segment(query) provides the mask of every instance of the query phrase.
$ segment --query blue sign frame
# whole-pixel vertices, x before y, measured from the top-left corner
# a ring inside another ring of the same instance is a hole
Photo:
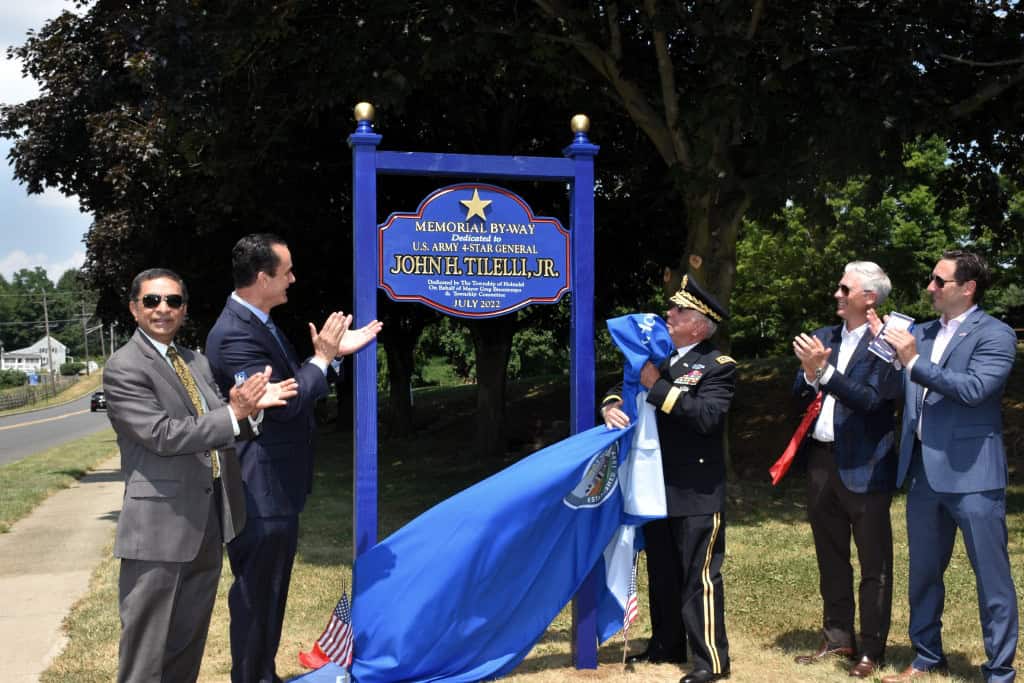
[[[353,155],[353,255],[355,327],[361,327],[377,317],[378,254],[377,227],[377,176],[382,175],[407,175],[454,178],[528,180],[567,183],[570,199],[571,279],[571,330],[570,353],[571,427],[574,434],[592,428],[596,414],[594,368],[594,159],[600,148],[589,141],[585,128],[574,124],[575,135],[572,143],[563,149],[563,157],[506,156],[377,151],[382,137],[372,129],[372,108],[362,103],[356,107],[357,128],[347,139]],[[378,463],[376,342],[354,356],[354,551],[356,558],[377,542],[377,493]],[[592,575],[585,582],[573,602],[573,657],[576,668],[597,668],[597,579]]]

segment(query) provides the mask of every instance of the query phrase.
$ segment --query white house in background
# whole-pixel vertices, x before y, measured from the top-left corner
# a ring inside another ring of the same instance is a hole
[[[49,355],[47,351],[47,339],[45,336],[29,347],[10,351],[5,350],[0,358],[0,370],[18,370],[24,372],[48,372]],[[50,336],[50,345],[54,370],[59,371],[60,367],[66,362],[67,354],[67,347],[54,337]]]

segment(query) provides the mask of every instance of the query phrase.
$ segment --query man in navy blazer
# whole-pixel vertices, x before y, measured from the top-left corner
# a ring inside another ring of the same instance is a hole
[[[248,522],[243,532],[228,545],[228,555],[235,579],[229,593],[230,627],[233,683],[277,683],[274,661],[278,650],[292,567],[298,540],[298,517],[312,488],[316,401],[327,394],[326,369],[333,359],[360,349],[374,339],[381,326],[376,320],[359,330],[348,330],[352,318],[339,312],[332,313],[319,331],[310,322],[309,327],[314,356],[302,363],[290,341],[275,327],[269,311],[287,300],[287,289],[295,280],[290,252],[285,242],[274,235],[256,234],[241,238],[232,250],[234,289],[207,338],[206,352],[218,383],[225,392],[238,378],[271,366],[273,382],[294,377],[298,382],[298,396],[283,407],[265,410],[261,437],[237,446],[245,492]]]
[[[793,347],[800,364],[793,393],[807,405],[821,392],[822,409],[803,445],[808,457],[808,516],[815,544],[823,603],[822,643],[816,652],[795,658],[799,664],[810,664],[837,656],[856,658],[849,675],[862,678],[871,677],[883,661],[891,614],[893,549],[889,510],[896,479],[895,404],[902,387],[900,375],[889,364],[867,350],[873,336],[867,325],[867,312],[883,302],[891,291],[891,281],[879,266],[871,262],[849,262],[834,294],[842,324],[795,337]],[[853,631],[855,607],[850,549],[851,534],[856,545],[860,564],[860,647]]]
[[[909,562],[910,637],[917,656],[905,671],[882,679],[890,683],[901,683],[947,666],[941,639],[941,620],[945,595],[943,576],[951,557],[957,528],[961,530],[966,550],[975,573],[984,646],[988,660],[980,667],[986,681],[1003,683],[1015,680],[1013,662],[1018,636],[1018,605],[1008,557],[1006,515],[1007,463],[1003,446],[1001,398],[1016,356],[1016,336],[1011,328],[978,309],[990,277],[986,263],[976,254],[959,250],[946,252],[933,269],[927,288],[940,319],[917,326],[913,332],[886,330],[884,338],[895,347],[905,378],[905,400],[898,474],[898,483],[908,482],[907,507]]]

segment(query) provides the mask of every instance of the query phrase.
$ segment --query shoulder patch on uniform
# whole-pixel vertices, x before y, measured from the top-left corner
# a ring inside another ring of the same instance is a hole
[[[731,357],[727,355],[720,355],[715,359],[717,363],[721,364],[734,363],[734,365],[737,361]]]

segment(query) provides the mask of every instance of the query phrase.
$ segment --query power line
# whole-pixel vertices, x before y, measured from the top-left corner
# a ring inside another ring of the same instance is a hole
[[[47,296],[52,297],[77,297],[81,298],[82,294],[81,292],[63,292],[59,290],[53,290],[47,293]],[[27,298],[36,297],[41,298],[42,293],[28,293],[22,294],[0,293],[0,297],[14,297]]]
[[[0,326],[34,325],[44,325],[46,321],[44,320],[38,320],[34,321],[22,321],[0,322]],[[53,320],[48,321],[50,324],[63,323],[73,323],[80,324],[83,316],[78,316],[74,318]]]

